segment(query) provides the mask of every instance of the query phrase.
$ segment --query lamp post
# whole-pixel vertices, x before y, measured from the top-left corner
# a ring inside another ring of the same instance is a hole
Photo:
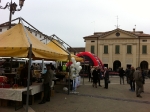
[[[16,13],[14,12],[16,11],[20,11],[21,10],[25,0],[19,0],[19,3],[20,9],[17,9],[17,5],[14,1],[14,3],[12,3],[12,0],[11,0],[10,4],[8,1],[5,6],[5,7],[0,6],[0,9],[4,9],[8,8],[10,12],[9,19],[9,30],[11,27],[11,20],[12,14]],[[0,1],[1,3],[1,0]]]
[[[20,11],[21,10],[25,0],[19,0],[19,3],[20,9],[17,9],[17,5],[14,1],[14,3],[12,3],[12,0],[11,0],[10,4],[8,1],[5,6],[5,7],[0,6],[0,9],[4,9],[8,8],[10,12],[9,19],[9,30],[11,27],[11,22],[12,14],[16,13],[14,12],[16,11]],[[10,72],[12,72],[12,56],[11,58],[11,63],[10,68]],[[0,1],[1,3],[1,0]]]

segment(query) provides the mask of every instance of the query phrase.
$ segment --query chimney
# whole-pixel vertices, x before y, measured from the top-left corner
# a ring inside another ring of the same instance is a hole
[[[133,33],[135,33],[135,28],[133,28]]]

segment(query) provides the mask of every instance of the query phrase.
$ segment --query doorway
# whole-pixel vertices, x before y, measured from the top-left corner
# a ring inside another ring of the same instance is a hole
[[[113,71],[118,71],[119,67],[121,67],[121,62],[117,60],[115,62],[114,60],[113,67]]]
[[[141,69],[147,70],[148,68],[148,62],[146,61],[142,61],[140,64]]]
[[[103,66],[108,68],[108,64],[103,64],[105,65]]]
[[[127,64],[126,68],[130,68],[129,69],[131,68],[131,64]]]

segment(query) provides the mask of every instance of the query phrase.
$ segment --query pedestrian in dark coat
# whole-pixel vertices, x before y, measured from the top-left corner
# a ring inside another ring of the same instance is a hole
[[[100,83],[101,77],[102,77],[102,73],[100,67],[98,69],[99,74],[98,72],[98,84],[101,88],[102,87]]]
[[[123,68],[119,68],[120,84],[122,84],[122,81],[123,81],[123,84],[124,84],[124,74],[125,72],[124,71]],[[123,80],[121,81],[121,80]]]
[[[47,70],[43,77],[44,79],[43,85],[44,87],[44,95],[42,101],[38,104],[43,104],[50,101],[50,97],[51,89],[50,88],[52,84],[53,72],[52,68],[51,70],[51,66],[50,64],[46,65],[47,69]]]
[[[94,67],[96,68],[94,69],[92,74],[93,76],[93,87],[96,87],[97,88],[98,77],[99,75],[98,67]]]
[[[108,85],[109,77],[109,71],[106,66],[105,68],[104,66],[104,79],[105,87],[103,88],[108,89]]]
[[[130,68],[127,68],[125,72],[127,84],[131,83],[130,82],[129,80]]]
[[[142,75],[143,81],[142,82],[143,84],[142,88],[142,92],[144,92],[144,87],[145,81],[146,71],[142,70]]]

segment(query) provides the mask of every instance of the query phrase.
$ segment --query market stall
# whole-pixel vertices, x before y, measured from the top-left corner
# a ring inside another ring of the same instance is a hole
[[[10,92],[15,91],[14,94],[15,95],[19,94],[18,93],[22,94],[22,92],[26,90],[27,92],[27,102],[26,106],[28,109],[28,102],[30,89],[31,91],[33,88],[31,90],[30,81],[30,75],[31,59],[42,59],[53,60],[57,60],[61,58],[68,58],[68,54],[62,54],[56,51],[55,51],[49,47],[48,47],[35,37],[24,27],[23,23],[22,18],[18,18],[20,19],[18,24],[10,29],[1,34],[0,35],[0,56],[3,57],[14,57],[27,58],[29,59],[28,64],[28,70],[27,75],[28,73],[28,78],[25,80],[29,81],[27,83],[27,87],[21,89],[18,84],[15,89],[11,87],[12,88],[7,89],[5,88],[1,88],[0,91],[7,90],[5,91],[12,93]],[[7,99],[5,92],[3,98],[3,99]],[[13,99],[17,101],[22,99],[20,95],[19,99]],[[9,95],[8,98],[9,100]],[[4,85],[3,87],[5,87]]]

